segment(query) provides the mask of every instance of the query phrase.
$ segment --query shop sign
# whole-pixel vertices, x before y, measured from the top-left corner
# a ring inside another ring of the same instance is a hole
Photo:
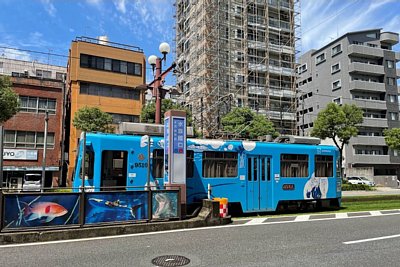
[[[3,152],[3,159],[6,160],[37,160],[38,158],[38,151],[36,150],[32,150],[12,149],[4,149]]]

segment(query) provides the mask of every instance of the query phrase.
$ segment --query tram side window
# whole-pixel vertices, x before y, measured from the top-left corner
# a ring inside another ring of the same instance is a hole
[[[281,154],[281,167],[280,176],[283,177],[308,177],[308,163],[309,159],[308,155],[296,154]]]
[[[86,151],[85,160],[85,175],[86,175],[88,179],[93,179],[94,167],[94,152],[92,151]],[[80,170],[80,177],[82,177],[82,167]]]
[[[333,175],[333,156],[316,155],[315,158],[315,176],[318,177],[332,177]]]
[[[154,149],[153,152],[152,164],[153,166],[152,170],[152,174],[154,178],[163,178],[164,176],[164,150],[162,149]]]
[[[237,153],[233,152],[224,152],[204,151],[203,154],[203,161],[202,176],[206,178],[225,177],[237,177],[238,171],[238,162],[237,164],[238,157]]]
[[[154,178],[163,178],[164,176],[164,150],[160,149],[155,149],[153,152],[153,157],[152,161],[153,167],[152,173]],[[193,177],[194,167],[194,151],[192,150],[187,150],[186,153],[186,176],[187,178],[191,178]]]

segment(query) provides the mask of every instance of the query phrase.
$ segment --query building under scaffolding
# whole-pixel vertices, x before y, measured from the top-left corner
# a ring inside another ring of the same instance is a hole
[[[196,126],[202,130],[205,136],[221,135],[222,126],[219,119],[234,107],[247,106],[273,121],[277,130],[282,133],[295,133],[296,112],[295,64],[296,54],[295,45],[299,36],[300,4],[298,0],[176,0],[176,52],[178,68],[177,77],[177,83],[182,91],[185,105],[189,106],[192,110]],[[231,135],[236,133],[227,133]]]

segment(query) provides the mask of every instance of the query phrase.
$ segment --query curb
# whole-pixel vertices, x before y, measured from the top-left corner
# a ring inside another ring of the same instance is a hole
[[[42,229],[23,232],[10,232],[0,233],[0,245],[28,243],[54,241],[97,237],[129,234],[153,232],[202,227],[222,225],[228,224],[232,222],[231,217],[221,218],[219,216],[219,201],[203,200],[203,206],[198,216],[195,218],[179,221],[157,222],[113,225],[101,226],[91,226],[80,228],[59,229],[55,230],[46,230]]]

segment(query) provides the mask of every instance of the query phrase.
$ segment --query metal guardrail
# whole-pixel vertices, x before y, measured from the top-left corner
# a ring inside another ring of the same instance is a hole
[[[180,189],[156,189],[152,187],[101,187],[100,190],[81,190],[81,188],[61,188],[71,190],[71,192],[53,192],[54,188],[42,188],[44,192],[15,192],[2,188],[0,192],[0,232],[36,230],[49,230],[71,228],[77,228],[103,225],[148,222],[163,220],[181,219],[181,208]]]

